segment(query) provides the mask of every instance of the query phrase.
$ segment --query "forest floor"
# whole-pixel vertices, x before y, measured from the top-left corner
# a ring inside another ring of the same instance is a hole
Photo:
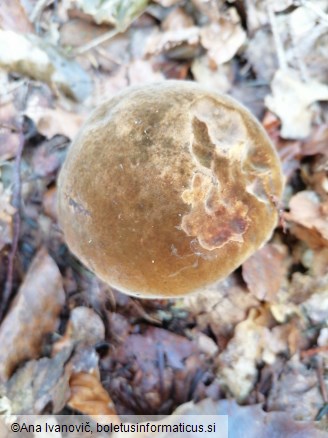
[[[282,436],[327,437],[328,380],[328,9],[326,1],[288,0],[271,1],[142,0],[90,2],[86,0],[13,0],[0,7],[0,388],[0,412],[17,414],[66,413],[77,412],[89,415],[112,414],[171,414],[183,404],[194,413],[226,412],[246,423],[249,437],[270,437],[278,427]],[[279,153],[286,181],[283,199],[279,201],[280,221],[271,240],[224,281],[199,294],[178,300],[144,300],[128,297],[104,284],[79,263],[69,251],[57,222],[56,201],[56,180],[70,143],[92,108],[128,86],[167,79],[192,80],[234,97],[248,107],[263,124]]]

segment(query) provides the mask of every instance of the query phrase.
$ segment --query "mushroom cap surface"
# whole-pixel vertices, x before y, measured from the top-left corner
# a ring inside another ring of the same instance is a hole
[[[201,289],[231,273],[270,238],[278,218],[275,202],[281,196],[283,185],[280,163],[276,152],[262,127],[247,109],[231,98],[188,81],[165,81],[160,83],[128,88],[99,106],[89,117],[71,146],[59,177],[58,188],[58,216],[68,247],[82,262],[100,278],[113,287],[127,294],[151,298],[182,296]]]

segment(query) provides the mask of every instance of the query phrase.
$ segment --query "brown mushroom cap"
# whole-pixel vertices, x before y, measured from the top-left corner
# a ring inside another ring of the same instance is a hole
[[[58,190],[58,210],[60,222],[69,248],[83,263],[105,282],[127,294],[145,297],[174,297],[188,294],[227,276],[269,239],[277,222],[277,212],[274,201],[281,196],[283,183],[279,159],[264,130],[248,110],[231,98],[209,90],[193,82],[177,81],[166,81],[161,83],[129,88],[103,104],[94,111],[71,146],[59,177]]]

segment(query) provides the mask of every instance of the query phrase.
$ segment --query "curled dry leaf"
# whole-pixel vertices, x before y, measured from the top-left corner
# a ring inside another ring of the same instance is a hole
[[[223,18],[218,22],[212,23],[200,29],[200,39],[203,47],[208,50],[208,55],[215,66],[217,66],[231,60],[245,42],[246,40],[246,34],[239,23],[235,23],[232,21]]]
[[[103,387],[99,379],[100,379],[98,370],[93,371],[88,373],[84,372],[73,373],[70,379],[69,385],[70,383],[71,395],[67,404],[70,408],[78,411],[83,414],[92,416],[103,415],[116,415],[115,407],[107,391]]]
[[[289,71],[278,70],[275,74],[274,78],[271,84],[272,95],[267,96],[265,100],[266,106],[281,119],[282,127],[280,135],[284,138],[301,139],[306,138],[310,134],[313,115],[313,110],[311,106],[314,102],[322,100],[328,100],[328,86],[315,81],[302,82],[293,74]]]
[[[85,118],[84,116],[71,112],[65,110],[58,107],[54,109],[42,107],[35,105],[30,101],[28,107],[24,113],[32,120],[33,120],[39,133],[48,138],[50,138],[56,135],[63,135],[72,140],[76,135]]]
[[[0,327],[0,380],[5,381],[9,378],[15,368],[23,361],[27,359],[36,358],[40,353],[42,346],[42,341],[45,335],[54,331],[58,325],[58,317],[65,300],[65,296],[62,284],[62,279],[58,267],[43,247],[35,257],[29,269],[14,301],[12,305]]]
[[[35,35],[30,34],[24,35],[10,31],[0,30],[0,66],[11,72],[16,72],[47,83],[53,88],[78,101],[82,101],[91,94],[92,84],[90,77],[75,61],[66,59],[58,50],[55,46],[50,45]]]
[[[249,289],[255,296],[259,300],[274,301],[275,297],[279,290],[286,273],[286,266],[284,263],[284,259],[286,255],[286,248],[273,244],[267,244],[248,259],[242,266],[242,274],[244,279],[247,284]]]
[[[148,55],[164,53],[168,56],[174,59],[185,59],[194,58],[199,50],[199,28],[195,26],[192,27],[182,28],[172,31],[172,30],[164,32],[156,32],[149,37],[145,52]]]
[[[328,202],[321,203],[317,193],[309,190],[299,192],[292,197],[289,203],[290,212],[285,214],[287,219],[308,229],[317,231],[328,244]]]

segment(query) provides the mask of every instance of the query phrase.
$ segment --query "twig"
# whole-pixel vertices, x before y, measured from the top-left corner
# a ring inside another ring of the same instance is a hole
[[[324,346],[320,347],[317,347],[302,351],[301,353],[301,357],[303,358],[310,357],[322,352],[328,352],[328,346]]]
[[[327,404],[328,402],[328,397],[326,384],[324,379],[323,362],[322,358],[317,358],[317,372],[319,383],[321,393],[324,403]]]
[[[42,10],[46,7],[49,0],[38,0],[33,9],[31,13],[29,18],[32,23],[35,23],[40,16],[42,12]]]
[[[81,55],[95,47],[104,43],[123,31],[119,30],[115,28],[96,38],[77,49],[74,53],[73,56]]]
[[[276,18],[273,9],[272,10],[271,0],[267,0],[267,5],[268,15],[274,39],[277,54],[279,66],[281,70],[287,70],[288,68],[285,54],[283,46],[279,32],[277,26]]]
[[[21,188],[21,180],[20,171],[21,161],[25,140],[22,128],[19,134],[19,145],[15,160],[14,173],[14,185],[12,201],[12,205],[16,210],[13,216],[13,240],[10,252],[8,258],[7,278],[1,299],[0,308],[0,320],[1,322],[11,296],[13,284],[14,266],[15,259],[17,251],[20,231],[20,224]]]

